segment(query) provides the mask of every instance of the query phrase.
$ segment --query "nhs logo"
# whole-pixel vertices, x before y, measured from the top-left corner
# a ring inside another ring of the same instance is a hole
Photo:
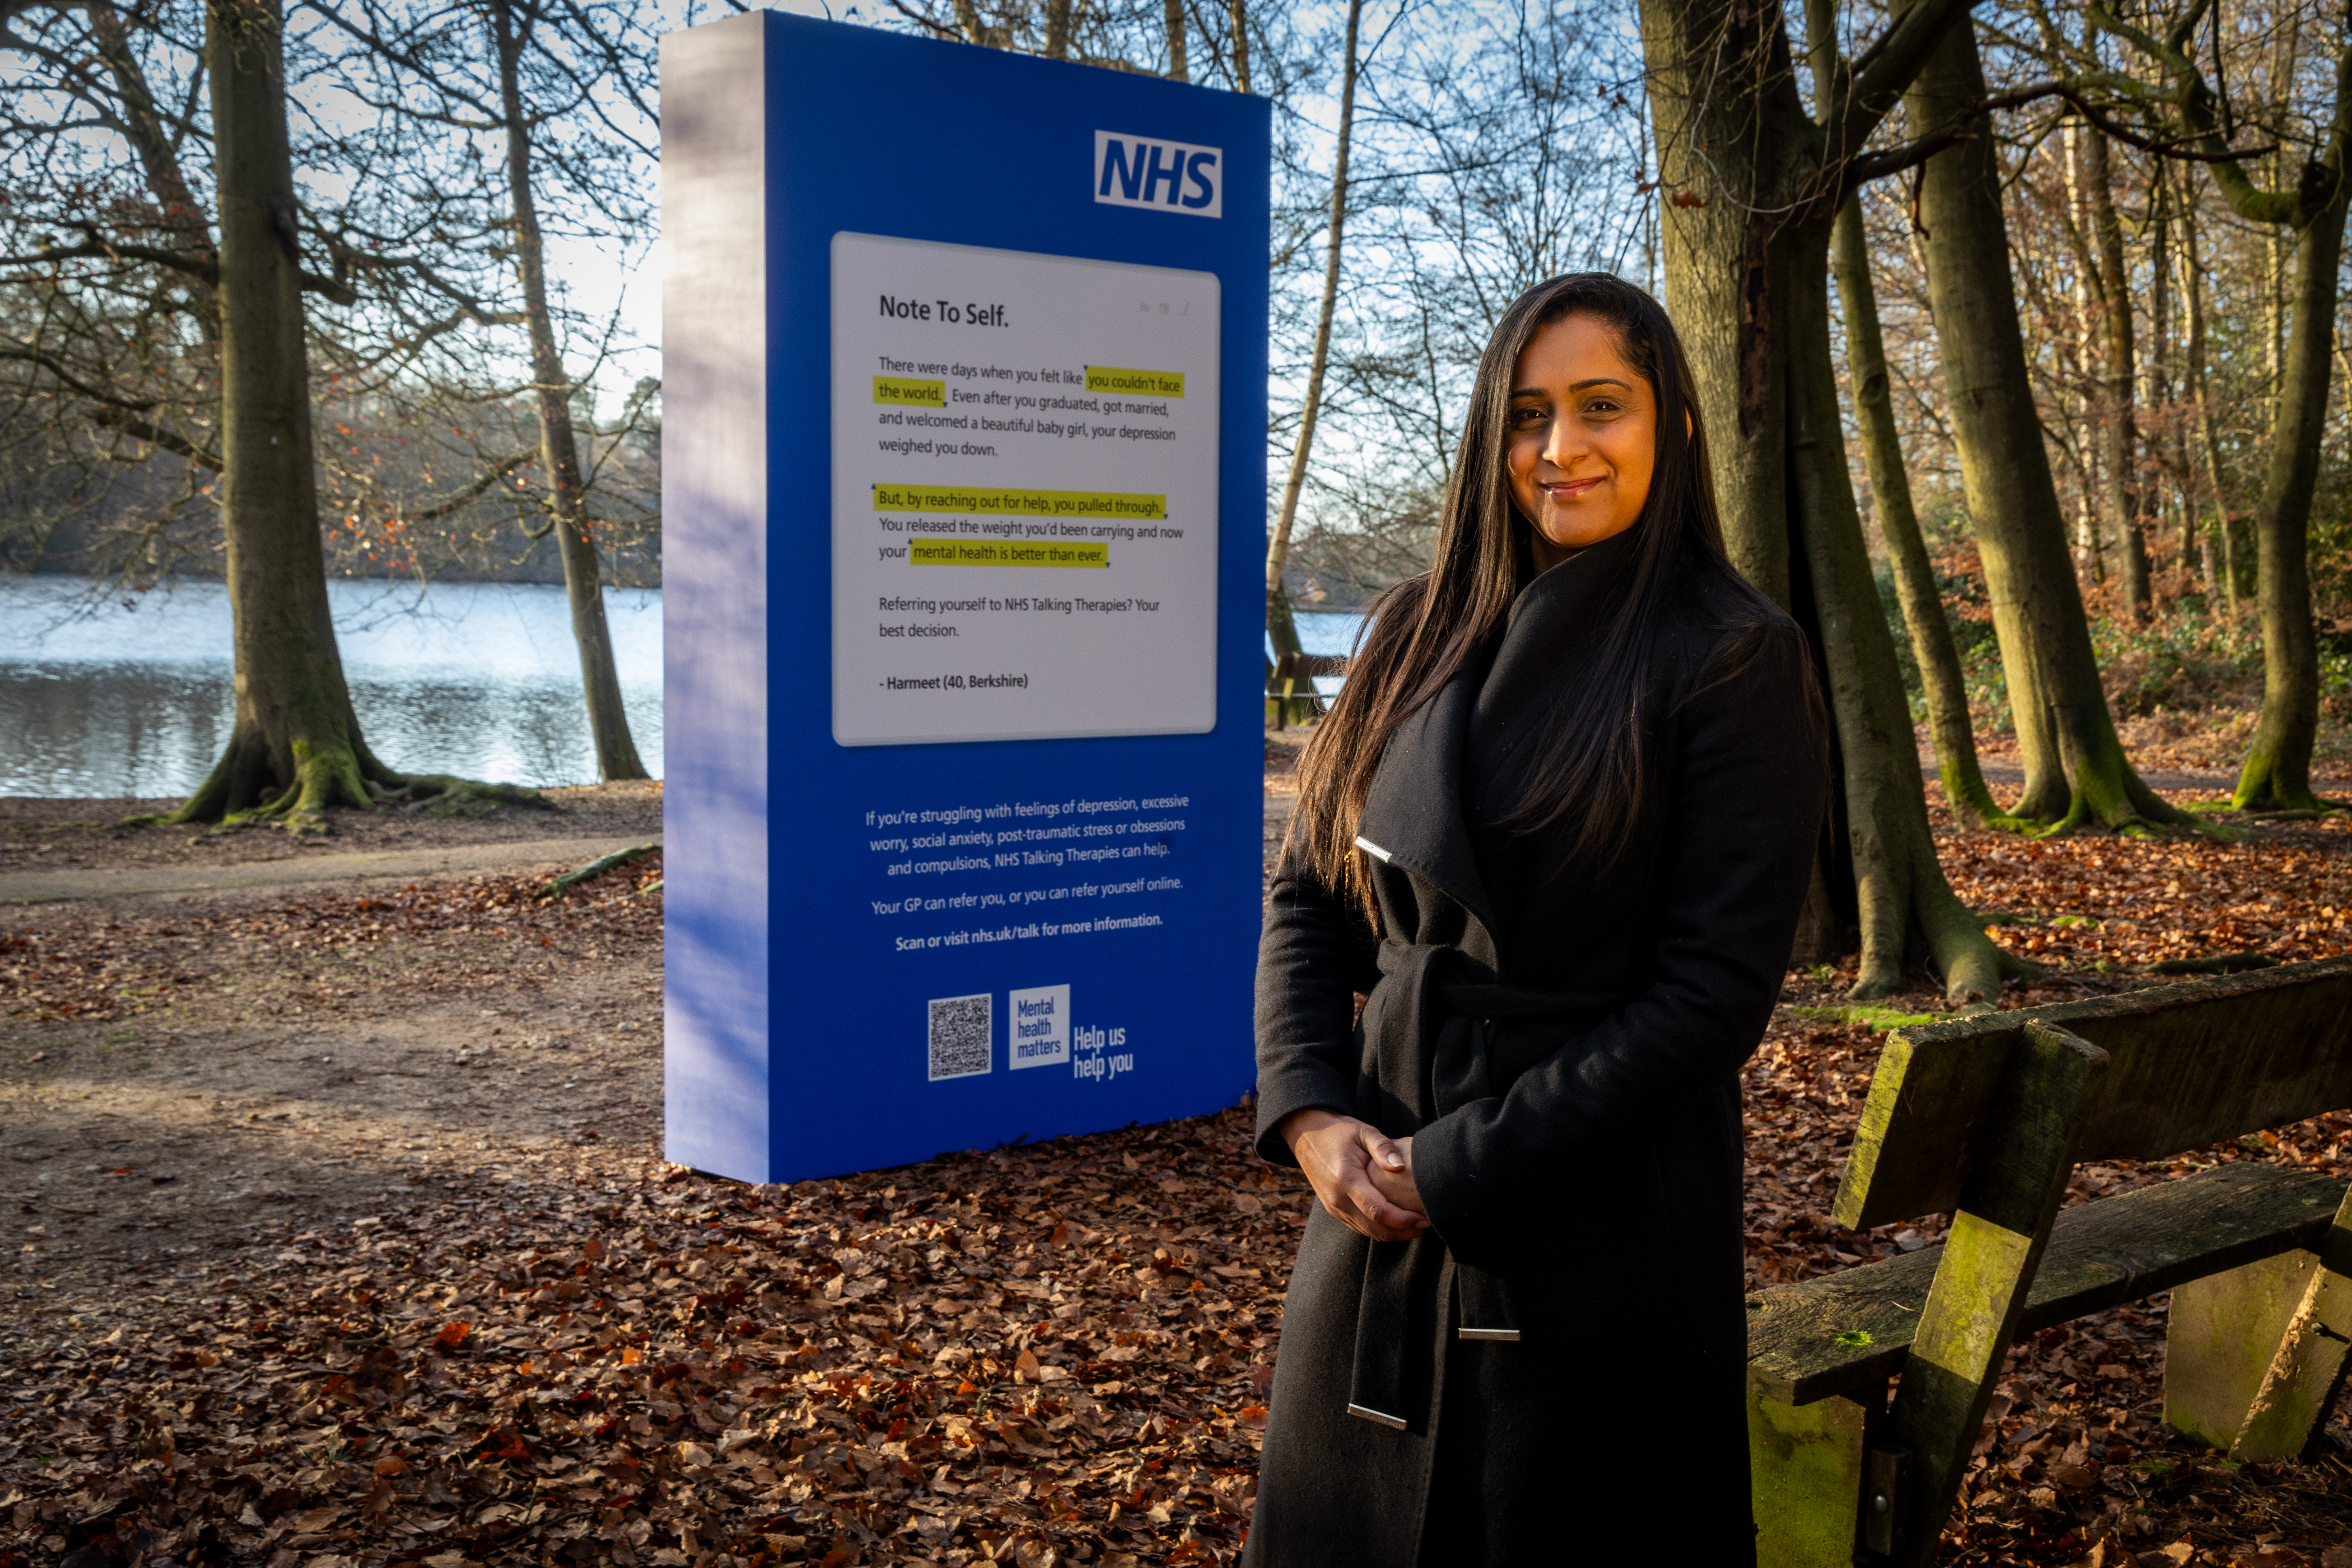
[[[1098,130],[1095,132],[1094,197],[1096,202],[1212,217],[1222,217],[1223,150],[1147,139]]]

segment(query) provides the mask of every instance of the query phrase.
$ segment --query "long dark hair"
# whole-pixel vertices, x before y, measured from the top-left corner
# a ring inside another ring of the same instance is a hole
[[[1353,840],[1375,769],[1395,730],[1498,639],[1515,598],[1535,576],[1528,523],[1513,500],[1505,457],[1514,375],[1519,358],[1540,329],[1571,315],[1591,315],[1613,331],[1621,354],[1652,388],[1657,414],[1652,480],[1612,607],[1592,642],[1594,662],[1560,683],[1559,699],[1535,746],[1527,791],[1507,821],[1531,832],[1576,817],[1569,859],[1608,856],[1624,839],[1652,773],[1653,717],[1643,712],[1659,628],[1673,605],[1720,585],[1759,630],[1776,613],[1727,562],[1688,360],[1667,314],[1647,292],[1609,273],[1579,273],[1554,279],[1525,292],[1503,315],[1482,357],[1444,504],[1431,570],[1391,587],[1374,603],[1342,690],[1305,749],[1291,838],[1307,867],[1331,890],[1354,892],[1371,912]]]

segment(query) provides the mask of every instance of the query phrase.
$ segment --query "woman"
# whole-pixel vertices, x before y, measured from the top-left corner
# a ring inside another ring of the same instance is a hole
[[[1823,725],[1802,634],[1725,558],[1686,358],[1657,303],[1617,278],[1586,273],[1532,289],[1502,319],[1481,363],[1430,569],[1379,602],[1345,688],[1304,756],[1300,802],[1265,918],[1257,994],[1259,1152],[1303,1169],[1318,1193],[1291,1281],[1246,1563],[1286,1565],[1753,1563],[1743,1393],[1740,1066],[1759,1043],[1784,973],[1826,804]]]

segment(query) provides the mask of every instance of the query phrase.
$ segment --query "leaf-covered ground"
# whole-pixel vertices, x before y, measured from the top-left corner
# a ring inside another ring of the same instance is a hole
[[[1287,1272],[1308,1197],[1297,1177],[1255,1161],[1241,1111],[788,1187],[746,1188],[665,1165],[626,1114],[573,1118],[562,1142],[525,1160],[502,1148],[302,1220],[259,1220],[229,1273],[185,1253],[120,1254],[114,1273],[44,1277],[56,1216],[26,1213],[15,1291],[27,1324],[0,1349],[0,1568],[99,1567],[126,1560],[282,1568],[604,1563],[704,1568],[902,1563],[1232,1563],[1244,1538]],[[0,967],[0,1083],[67,1092],[47,1071],[120,1031],[201,1030],[205,1011],[306,1008],[320,1032],[358,1032],[437,998],[497,1004],[510,1019],[580,968],[646,973],[657,902],[634,891],[656,872],[638,866],[552,905],[525,879],[481,879],[184,910],[83,906],[13,917]],[[2161,1428],[2162,1299],[2050,1331],[2017,1352],[1942,1560],[1949,1563],[2321,1563],[2352,1558],[2350,1434],[2314,1466],[2233,1468]],[[2352,833],[2328,822],[2266,831],[2256,843],[1945,837],[1953,879],[2008,943],[2053,968],[2011,1005],[2048,1003],[2154,981],[2152,963],[2235,952],[2302,959],[2344,951]],[[1834,972],[1798,974],[1749,1072],[1751,1277],[1759,1284],[1836,1268],[1936,1240],[1935,1226],[1848,1234],[1825,1218],[1885,1026],[1941,1009],[1927,988],[1879,1009],[1849,1009]],[[2158,1165],[2084,1168],[2076,1197],[2119,1190],[2224,1159],[2267,1159],[2352,1175],[2352,1117],[2336,1116]],[[450,1057],[435,1081],[480,1086],[482,1117],[513,1081]],[[658,1080],[650,1055],[613,1058],[649,1098]],[[152,1178],[128,1168],[87,1175],[128,1190]],[[50,1105],[27,1089],[0,1121]]]
[[[150,1556],[328,1568],[356,1563],[763,1562],[1223,1562],[1233,1558],[1249,1508],[1286,1266],[1305,1211],[1297,1185],[1254,1165],[1236,1114],[783,1189],[747,1189],[656,1164],[618,1179],[586,1165],[535,1192],[370,1215],[338,1233],[297,1235],[262,1266],[130,1326],[20,1363],[0,1385],[0,1465],[20,1561],[49,1563],[100,1531]]]

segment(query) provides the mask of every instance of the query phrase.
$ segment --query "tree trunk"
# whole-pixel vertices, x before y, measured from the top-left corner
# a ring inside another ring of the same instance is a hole
[[[1791,336],[1788,403],[1795,535],[1810,581],[1834,719],[1856,878],[1862,942],[1853,997],[1878,997],[1900,990],[1906,948],[1918,937],[1952,999],[1974,1005],[2000,993],[2004,956],[1953,893],[1938,865],[1927,816],[1916,748],[1893,637],[1880,605],[1844,456],[1827,304],[1827,236],[1813,223],[1793,237],[1795,289],[1785,302]]]
[[[1162,0],[1169,58],[1168,77],[1174,80],[1190,82],[1183,0]]]
[[[1326,268],[1301,420],[1280,508],[1269,541],[1265,572],[1268,630],[1277,661],[1302,652],[1283,580],[1288,551],[1315,436],[1327,366],[1342,263],[1352,119],[1359,68],[1358,47],[1362,0],[1349,0],[1345,28],[1342,83],[1334,174],[1328,211]],[[1278,710],[1277,722],[1286,722],[1290,714]]]
[[[1230,0],[1229,7],[1233,71],[1235,90],[1245,95],[1252,93],[1245,5],[1245,0]],[[1066,5],[1068,0],[1056,0]]]
[[[2307,540],[2329,395],[2339,270],[2352,179],[2347,179],[2347,122],[2352,114],[2352,47],[2340,56],[2337,84],[2339,97],[2328,161],[2305,170],[2305,188],[2327,190],[2303,227],[2296,251],[2294,293],[2264,488],[2256,510],[2257,597],[2264,647],[2264,692],[2262,710],[2232,800],[2238,810],[2317,809],[2322,804],[2310,788],[2309,770],[2318,719],[2318,668],[2307,559]]]
[[[2105,501],[2126,613],[2136,622],[2145,622],[2150,606],[2149,568],[2142,524],[2136,409],[2137,371],[2130,273],[2126,262],[2122,227],[2113,197],[2109,139],[2095,127],[2084,129],[2085,176],[2101,286],[2102,320],[2105,328],[2103,391],[2098,416]]]
[[[205,57],[214,122],[218,227],[223,476],[221,506],[235,646],[235,721],[226,752],[200,789],[165,820],[185,822],[272,816],[298,831],[320,830],[328,806],[373,807],[370,781],[389,785],[402,782],[367,753],[350,699],[331,624],[316,504],[304,309],[301,294],[296,206],[286,114],[281,13],[276,0],[213,0],[207,5]]]
[[[2084,126],[2072,121],[2063,129],[2068,200],[2066,231],[2074,255],[2072,372],[2069,387],[2084,426],[2096,429],[2098,395],[2095,388],[2100,311],[2096,304],[2102,276],[2082,232],[2087,227],[2088,206],[2082,146]],[[2109,551],[2101,520],[2099,445],[2091,435],[2084,435],[2066,443],[2082,477],[2074,498],[2074,552],[2077,573],[2092,584],[2105,584]]]
[[[1935,858],[1911,726],[1891,634],[1880,606],[1844,459],[1827,310],[1828,248],[1839,173],[1826,165],[1832,133],[1803,112],[1779,13],[1743,5],[1643,0],[1643,40],[1668,204],[1662,209],[1668,296],[1692,356],[1727,535],[1736,563],[1809,627],[1832,709],[1845,852],[1822,866],[1806,918],[1817,930],[1844,880],[1862,937],[1854,996],[1879,996],[1900,987],[1905,957],[1916,936],[1956,998],[1980,998],[1999,989],[2001,956],[1953,896]],[[1824,81],[1845,74],[1825,52],[1814,73]],[[1722,59],[1743,62],[1738,74],[1719,73]]]
[[[1785,236],[1793,225],[1790,142],[1818,138],[1795,93],[1788,40],[1778,12],[1719,0],[1643,0],[1641,16],[1659,169],[1659,243],[1666,299],[1692,365],[1694,395],[1704,420],[1727,552],[1742,575],[1803,623],[1817,620],[1797,594],[1811,584],[1792,574],[1786,395],[1788,325],[1780,313],[1794,286]],[[1801,965],[1825,963],[1847,949],[1862,915],[1842,789],[1816,861],[1791,957]],[[1738,73],[1721,73],[1717,58],[1744,62]],[[1843,727],[1832,726],[1833,749]]]
[[[1044,58],[1059,60],[1066,58],[1069,45],[1072,10],[1072,0],[1046,0],[1045,14],[1045,31],[1041,53]]]
[[[2173,416],[2175,306],[2172,298],[2171,183],[2168,171],[2159,159],[2150,198],[2148,288],[2149,352],[2141,357],[2137,404],[2162,421],[2160,431],[2150,435],[2145,444],[2151,456],[2151,483],[2143,489],[2143,511],[2154,534],[2159,522],[2178,522],[2170,536],[2177,541],[2179,568],[2186,574],[2193,568],[2195,531],[2185,500],[2187,472],[2184,444],[2178,439],[2179,426]]]
[[[1833,238],[1834,268],[1843,313],[1854,407],[1879,522],[1922,681],[1942,787],[1955,819],[1990,826],[2015,826],[1995,801],[1983,779],[1975,746],[1964,676],[1916,516],[1891,399],[1891,389],[1859,201],[1850,198],[1838,214]]]
[[[2193,406],[2197,445],[2211,498],[2213,522],[2207,548],[2208,583],[2216,580],[2230,624],[2234,627],[2240,590],[2233,535],[2223,482],[2220,449],[2208,388],[2202,269],[2198,249],[2194,202],[2184,202],[2181,217],[2183,290],[2187,318],[2187,371]]]
[[[2120,829],[2193,820],[2148,791],[2125,757],[2104,692],[2028,374],[2009,258],[2010,247],[1992,140],[1979,134],[1929,159],[1920,186],[1921,220],[1927,230],[1933,311],[1966,491],[1983,560],[2027,779],[2014,816],[2062,831],[2093,821]],[[1954,28],[1906,96],[1914,132],[1947,125],[1988,96],[1973,30]]]
[[[1792,197],[1789,140],[1811,129],[1791,81],[1783,94],[1763,79],[1793,70],[1779,9],[1711,0],[1642,0],[1642,17],[1660,164],[1664,289],[1693,363],[1696,395],[1706,425],[1727,552],[1746,578],[1784,607],[1790,602],[1785,391],[1787,330],[1775,314],[1790,288],[1787,257],[1773,248]],[[1753,61],[1754,81],[1723,76],[1721,60]]]
[[[530,342],[542,464],[546,475],[600,781],[647,779],[626,720],[602,595],[601,571],[584,510],[582,473],[570,404],[573,386],[562,361],[547,298],[543,244],[532,187],[530,128],[520,96],[520,68],[524,41],[516,26],[510,0],[490,0],[490,16],[499,67],[516,254]]]
[[[225,753],[199,789],[175,811],[145,822],[279,822],[295,833],[323,832],[330,806],[373,810],[382,794],[546,805],[534,792],[438,775],[402,776],[383,764],[366,748],[351,700],[332,627],[319,524],[296,202],[288,129],[279,0],[208,0],[204,58],[212,110],[220,280],[216,292],[221,373],[221,510],[233,623],[235,721]]]

